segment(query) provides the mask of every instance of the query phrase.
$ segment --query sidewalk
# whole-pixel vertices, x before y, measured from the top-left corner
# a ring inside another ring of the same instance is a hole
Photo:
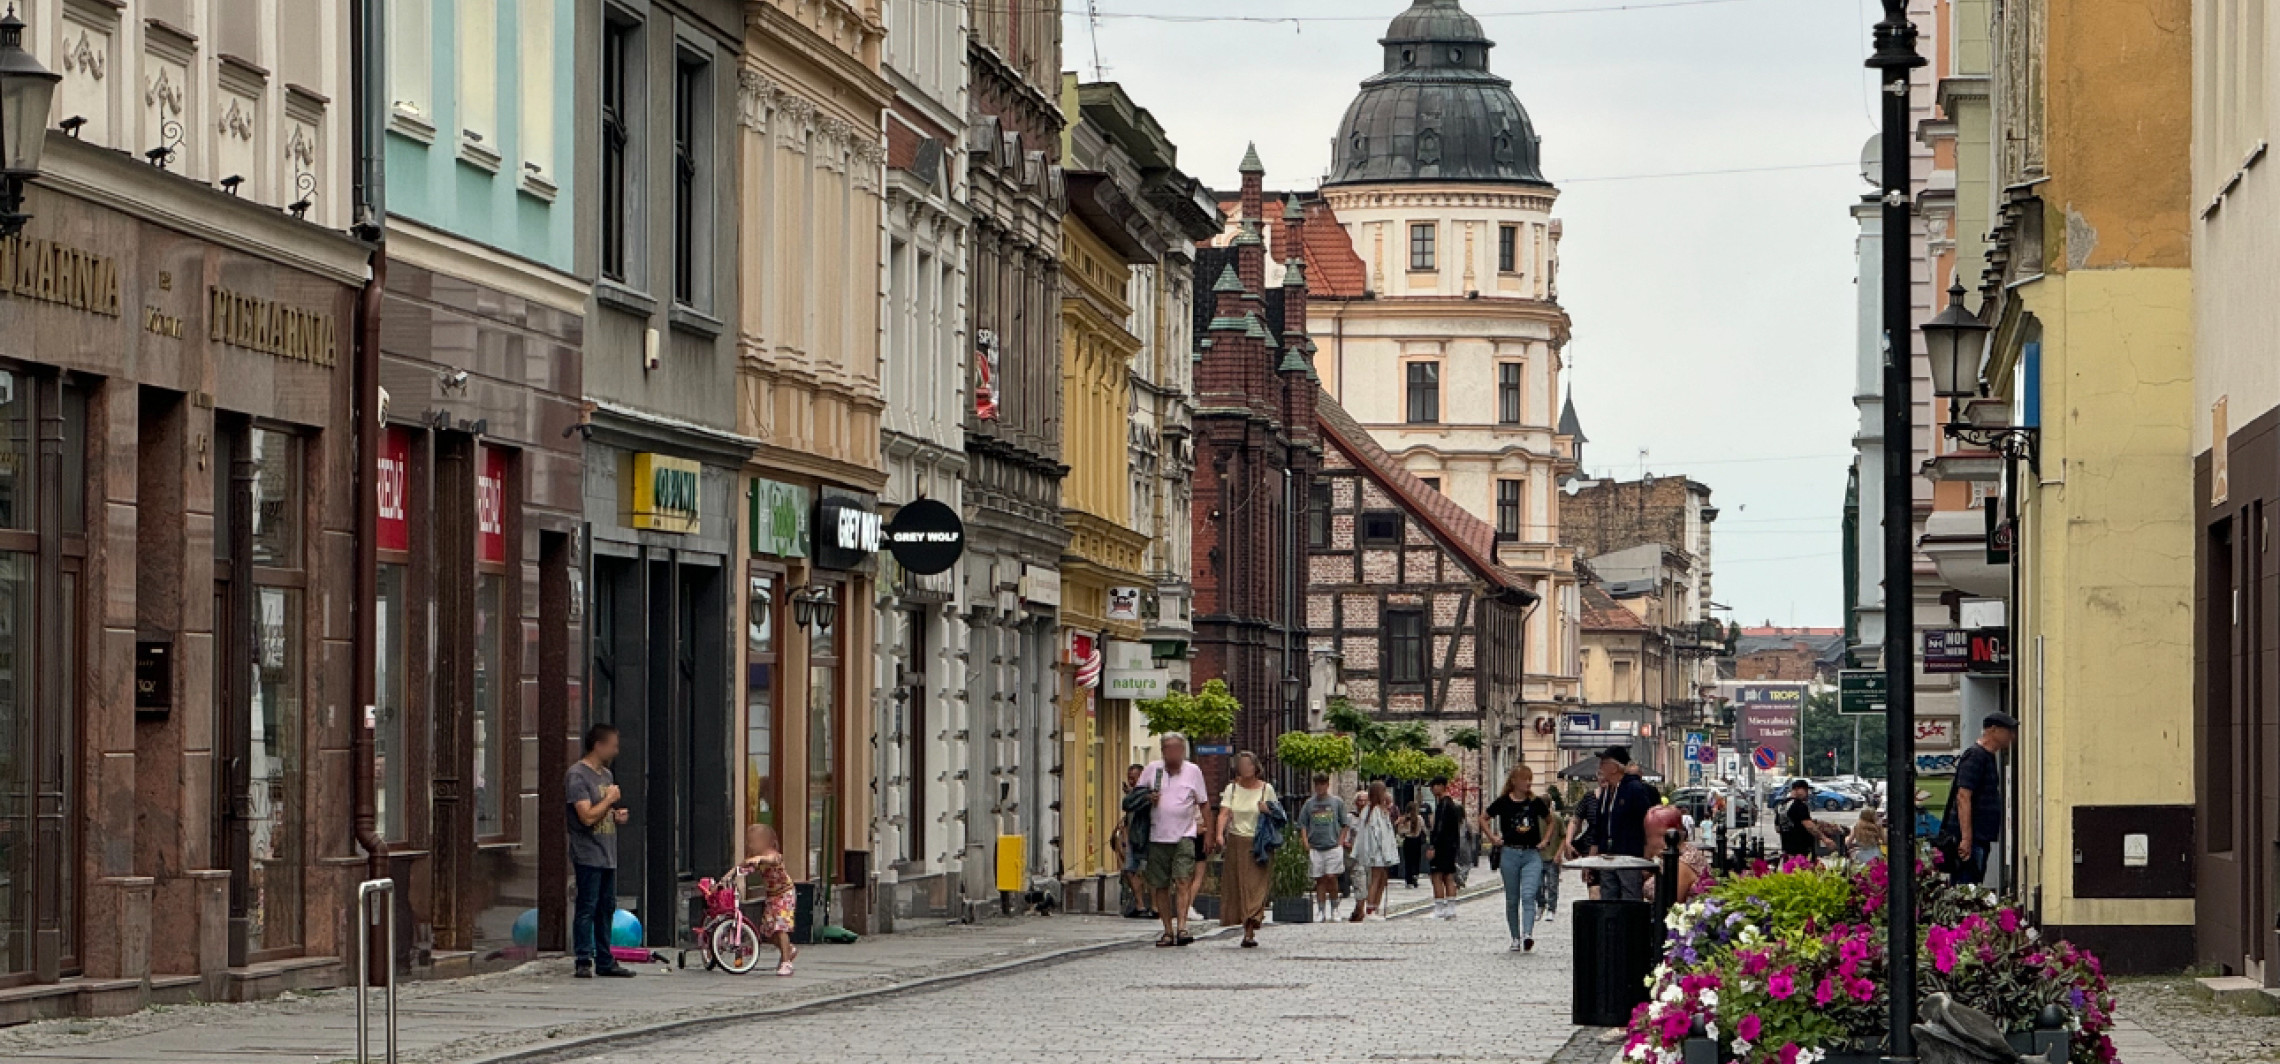
[[[491,975],[403,984],[399,989],[399,1060],[407,1064],[452,1064],[505,1057],[617,1031],[737,1016],[952,979],[1106,950],[1142,946],[1153,940],[1156,922],[1102,916],[1000,918],[972,925],[934,924],[845,945],[803,946],[794,978],[775,977],[771,963],[746,976],[647,965],[631,980],[573,980],[568,958],[550,958]],[[203,1062],[238,1064],[326,1064],[354,1059],[354,991],[335,990],[254,1003],[163,1006],[118,1018],[52,1020],[0,1030],[0,1059],[48,1064],[129,1064]],[[1430,905],[1429,889],[1407,890],[1396,881],[1386,899],[1390,915]],[[372,996],[374,1060],[380,1059],[380,995]],[[1494,879],[1476,875],[1466,896],[1493,890]],[[1219,930],[1214,920],[1196,926],[1198,934]]]

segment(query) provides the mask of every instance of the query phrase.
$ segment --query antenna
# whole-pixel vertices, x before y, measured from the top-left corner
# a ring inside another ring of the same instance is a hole
[[[1101,19],[1098,9],[1097,0],[1086,0],[1087,14],[1089,25],[1094,74],[1096,81],[1106,81],[1104,68],[1101,58],[1098,39]]]

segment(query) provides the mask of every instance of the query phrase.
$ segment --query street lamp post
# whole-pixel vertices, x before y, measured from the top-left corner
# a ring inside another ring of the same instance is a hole
[[[1917,1014],[1916,973],[1915,818],[1913,814],[1914,653],[1913,594],[1913,466],[1911,298],[1910,72],[1926,63],[1917,51],[1917,31],[1907,17],[1907,0],[1883,0],[1884,16],[1874,30],[1875,51],[1865,65],[1880,71],[1882,107],[1881,151],[1883,366],[1885,667],[1887,671],[1887,802],[1889,829],[1888,965],[1891,981],[1887,1060],[1914,1061],[1912,1028]]]
[[[22,47],[24,23],[17,18],[12,3],[0,21],[0,238],[20,232],[30,217],[21,211],[25,185],[39,173],[51,100],[62,75],[46,69]]]

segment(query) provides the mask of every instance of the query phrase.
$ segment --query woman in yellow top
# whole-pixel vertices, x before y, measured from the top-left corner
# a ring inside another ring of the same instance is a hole
[[[1257,947],[1255,933],[1263,921],[1271,886],[1271,866],[1254,860],[1253,845],[1263,807],[1278,800],[1273,786],[1261,778],[1259,758],[1249,750],[1234,754],[1231,765],[1235,777],[1223,790],[1214,836],[1215,848],[1222,853],[1220,925],[1244,928],[1243,948]]]

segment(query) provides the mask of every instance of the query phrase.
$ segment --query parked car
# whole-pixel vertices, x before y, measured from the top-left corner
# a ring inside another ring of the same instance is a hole
[[[1736,827],[1750,828],[1756,823],[1756,808],[1745,793],[1714,787],[1689,787],[1672,792],[1671,804],[1678,806],[1706,826],[1713,827],[1723,821],[1725,803],[1735,803]]]

